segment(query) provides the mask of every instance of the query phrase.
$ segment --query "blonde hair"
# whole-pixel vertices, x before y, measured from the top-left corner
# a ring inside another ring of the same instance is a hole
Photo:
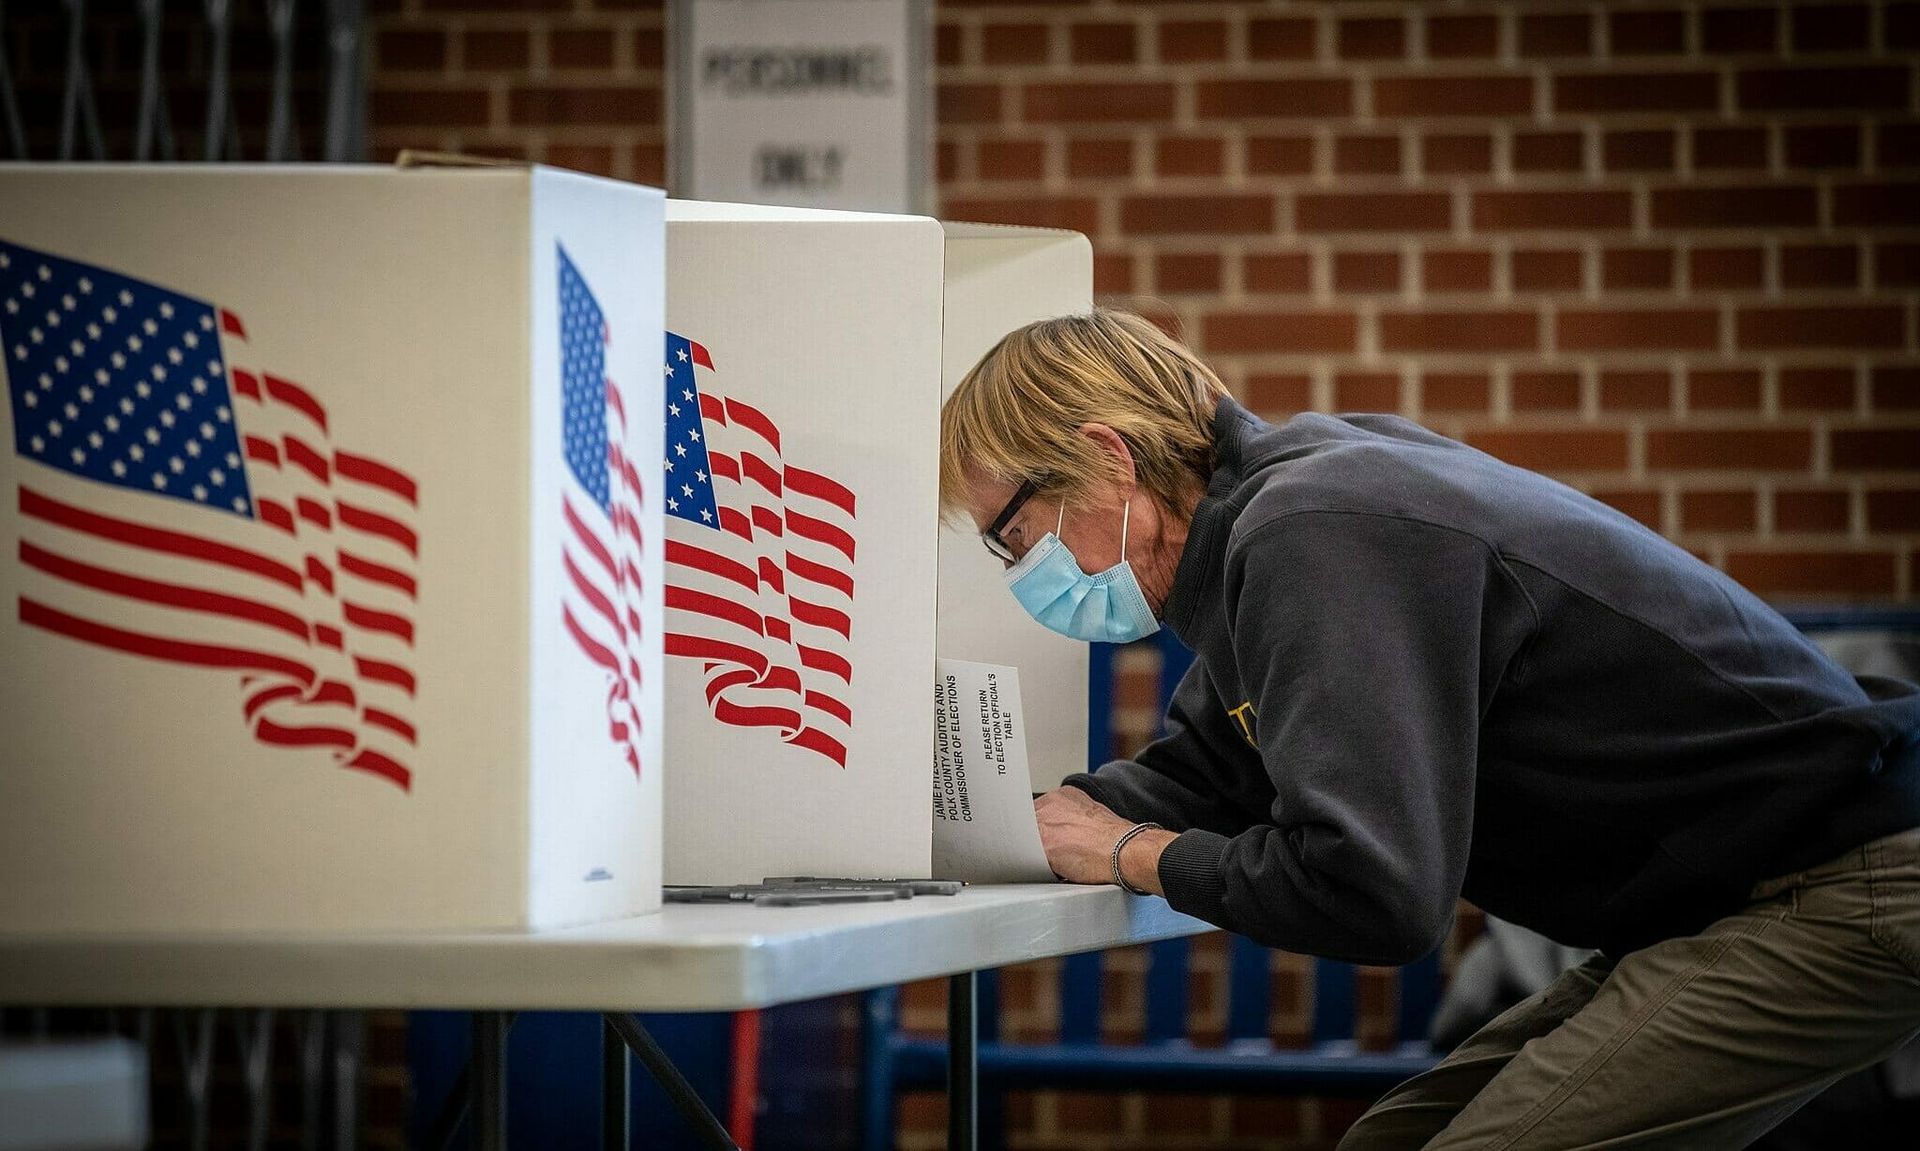
[[[1215,373],[1187,349],[1141,315],[1097,307],[1092,312],[1036,321],[1008,334],[970,370],[944,404],[941,417],[940,499],[944,513],[959,513],[969,499],[969,470],[1003,484],[1034,481],[1039,495],[1070,505],[1080,503],[1095,484],[1106,479],[1126,480],[1114,457],[1077,429],[1092,421],[1117,431],[1131,453],[1138,484],[1163,507],[1170,508],[1197,485],[1203,487],[1213,468],[1212,420],[1218,399],[1228,392]]]

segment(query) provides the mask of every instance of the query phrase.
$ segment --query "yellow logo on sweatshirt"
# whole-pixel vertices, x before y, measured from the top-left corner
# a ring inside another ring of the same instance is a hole
[[[1254,723],[1258,717],[1250,700],[1229,710],[1229,714],[1236,722],[1243,737],[1250,747],[1259,750],[1254,729]]]

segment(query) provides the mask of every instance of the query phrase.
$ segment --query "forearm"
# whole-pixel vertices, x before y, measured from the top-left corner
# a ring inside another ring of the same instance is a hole
[[[1178,833],[1160,829],[1149,829],[1133,836],[1122,849],[1120,863],[1122,875],[1132,887],[1156,895],[1165,895],[1158,873],[1159,860],[1167,845],[1177,838]]]

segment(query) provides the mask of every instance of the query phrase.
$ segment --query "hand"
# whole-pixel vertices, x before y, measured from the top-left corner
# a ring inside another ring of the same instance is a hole
[[[1114,844],[1133,824],[1076,787],[1061,787],[1038,797],[1034,802],[1041,839],[1050,867],[1066,882],[1089,884],[1112,883],[1111,854]],[[1158,894],[1157,863],[1159,852],[1174,836],[1169,832],[1149,830],[1129,841],[1122,860],[1129,883]]]

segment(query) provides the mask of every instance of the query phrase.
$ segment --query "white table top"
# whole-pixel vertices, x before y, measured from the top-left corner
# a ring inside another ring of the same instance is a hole
[[[669,905],[658,914],[556,931],[303,937],[290,935],[33,937],[0,933],[0,1002],[10,1006],[111,1005],[681,1011],[728,1010],[768,1006],[913,980],[1209,931],[1210,925],[1172,911],[1160,897],[1131,897],[1113,886],[1033,885],[972,886],[956,896],[919,896],[902,902],[769,908],[726,905]]]

